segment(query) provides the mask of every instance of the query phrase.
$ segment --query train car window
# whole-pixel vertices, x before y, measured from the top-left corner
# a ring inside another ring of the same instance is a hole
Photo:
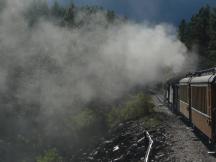
[[[191,93],[192,93],[191,97],[192,101],[191,103],[193,108],[194,108],[203,113],[207,114],[207,87],[196,87],[192,86]]]
[[[188,103],[188,86],[186,85],[180,85],[179,90],[179,98],[180,100],[185,102]]]

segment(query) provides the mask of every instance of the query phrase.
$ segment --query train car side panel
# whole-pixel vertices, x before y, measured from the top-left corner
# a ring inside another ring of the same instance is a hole
[[[190,115],[189,102],[189,85],[187,84],[183,84],[179,86],[179,109],[180,113],[188,119],[190,119]]]
[[[210,122],[210,117],[200,113],[200,112],[193,108],[192,109],[192,123],[202,132],[211,139],[212,139],[212,134],[213,136]]]
[[[213,83],[211,90],[211,101],[212,107],[211,111],[212,121],[212,135],[213,133],[212,137],[213,135],[212,139],[213,137],[212,141],[215,142],[216,140],[216,85],[214,84]]]
[[[184,102],[180,100],[179,99],[180,107],[180,113],[185,116],[185,117],[189,119],[189,104]]]
[[[213,135],[212,132],[212,128],[211,111],[211,102],[209,92],[211,92],[211,87],[207,85],[192,85],[191,88],[191,120],[194,125],[202,132],[211,139],[212,139]]]

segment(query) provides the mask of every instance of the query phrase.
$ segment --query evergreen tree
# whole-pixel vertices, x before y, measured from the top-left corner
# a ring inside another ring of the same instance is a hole
[[[194,44],[198,46],[198,50],[201,56],[206,56],[206,52],[209,41],[209,36],[208,32],[209,26],[210,10],[209,6],[204,6],[206,7],[202,7],[197,15],[193,16],[189,25],[189,32],[191,37],[189,46],[191,47]]]
[[[203,7],[202,7],[197,14],[193,15],[191,19],[187,24],[185,21],[186,20],[182,20],[179,26],[179,37],[180,39],[188,48],[190,50],[194,47],[196,47],[200,58],[200,62],[199,67],[201,68],[205,68],[211,66],[212,64],[209,59],[211,58],[212,61],[212,56],[214,52],[215,47],[213,40],[215,40],[214,32],[216,31],[215,26],[214,28],[215,15],[214,17],[215,14],[211,8],[207,5]],[[210,55],[210,50],[212,51],[211,53]]]
[[[216,8],[215,8],[213,9],[212,10],[212,14],[211,12],[210,20],[209,35],[210,39],[208,47],[208,58],[207,58],[209,62],[209,66],[215,66],[216,64]]]
[[[114,20],[116,16],[114,12],[115,11],[107,11],[107,12],[106,16],[108,21],[112,23]]]
[[[61,7],[57,1],[55,1],[51,9],[51,12],[52,16],[56,17],[54,18],[63,17],[64,16],[65,10],[62,6]]]
[[[71,4],[66,11],[64,17],[64,19],[67,25],[71,26],[74,25],[75,12],[75,8],[76,9],[74,4],[72,2]]]
[[[49,12],[48,4],[45,1],[41,0],[34,0],[34,2],[33,0],[24,14],[29,23],[30,26],[34,25],[38,20],[39,19],[43,17],[44,18],[48,18]]]
[[[184,19],[180,22],[178,34],[179,38],[182,42],[186,42],[187,32],[187,24],[185,20]]]

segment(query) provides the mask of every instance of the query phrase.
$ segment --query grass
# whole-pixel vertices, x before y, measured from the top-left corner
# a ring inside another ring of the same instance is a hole
[[[143,126],[147,129],[148,129],[158,126],[160,123],[161,125],[162,118],[158,114],[156,111],[153,116],[153,114],[149,116],[146,116],[141,119],[142,122],[143,120]]]
[[[44,151],[46,152],[42,155],[38,157],[37,158],[36,162],[61,162],[62,161],[62,157],[60,156],[59,155],[56,149],[48,149],[50,150]]]
[[[154,113],[154,104],[153,104],[150,96],[144,94],[144,93],[140,93],[136,95],[131,97],[125,103],[118,107],[113,107],[111,111],[108,113],[107,118],[107,122],[109,126],[110,127],[112,128],[113,127],[119,123],[124,122],[129,120],[138,119],[142,117],[146,117]]]
[[[85,109],[83,110],[75,116],[74,116],[70,119],[70,123],[73,125],[73,129],[76,131],[81,131],[79,130],[87,129],[92,126],[97,122],[97,115],[90,109]]]
[[[109,112],[105,111],[103,113],[104,118],[101,119],[101,115],[94,111],[88,108],[84,109],[75,116],[72,116],[69,121],[69,122],[75,132],[76,131],[88,130],[94,128],[95,128],[95,126],[101,123],[106,123],[107,127],[111,128],[120,123],[123,122],[130,120],[137,119],[144,117],[150,117],[150,121],[154,120],[156,123],[156,119],[151,115],[154,114],[154,105],[150,96],[143,93],[139,93],[137,94],[129,97],[119,106],[115,106],[108,111]],[[108,128],[103,128],[106,129]]]

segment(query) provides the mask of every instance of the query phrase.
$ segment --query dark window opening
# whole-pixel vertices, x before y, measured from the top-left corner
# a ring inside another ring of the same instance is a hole
[[[192,97],[191,95],[192,99],[192,107],[205,114],[207,114],[207,87],[192,87],[191,91]]]
[[[188,91],[188,85],[180,85],[179,90],[179,98],[180,100],[185,102],[188,103],[188,97],[189,99],[188,94],[189,94]]]

